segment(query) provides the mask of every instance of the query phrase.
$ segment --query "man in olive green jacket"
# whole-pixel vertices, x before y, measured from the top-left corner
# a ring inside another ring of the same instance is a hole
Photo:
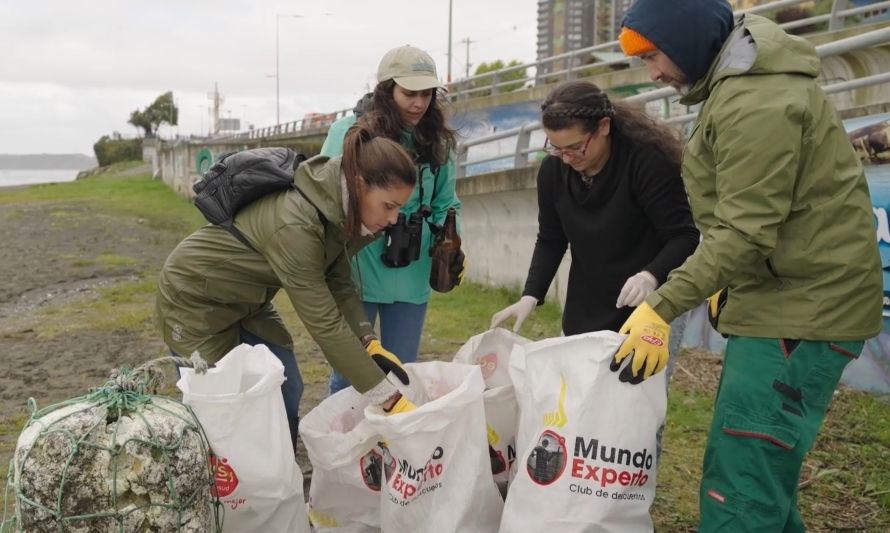
[[[349,256],[376,237],[363,225],[361,235],[350,240],[346,234],[347,188],[339,157],[318,156],[300,164],[293,179],[297,188],[267,195],[244,207],[235,218],[235,226],[257,251],[251,250],[225,229],[215,225],[204,226],[182,241],[170,254],[160,274],[156,304],[156,321],[166,343],[175,352],[186,356],[196,350],[212,363],[242,342],[267,345],[284,364],[287,382],[281,387],[295,445],[298,418],[297,411],[303,387],[293,350],[292,339],[271,301],[279,289],[284,289],[302,322],[331,365],[349,379],[350,383],[374,404],[383,404],[397,395],[397,387],[386,379],[375,353],[398,363],[397,358],[381,347],[365,315],[351,278]],[[392,150],[399,150],[407,183],[394,185],[392,190],[400,194],[387,199],[394,208],[385,215],[393,219],[412,190],[416,179],[413,162],[395,142],[389,143]],[[363,192],[374,187],[365,185]]]
[[[703,104],[684,152],[682,171],[693,214],[704,238],[694,254],[632,314],[621,330],[630,335],[616,354],[614,370],[629,353],[635,354],[620,375],[624,381],[639,382],[664,367],[669,322],[719,290],[709,302],[720,332],[729,336],[706,452],[700,492],[701,520],[699,531],[805,531],[796,505],[798,480],[803,457],[812,445],[833,392],[847,363],[858,356],[865,340],[881,331],[882,277],[869,194],[865,178],[834,107],[816,82],[821,66],[812,44],[788,35],[772,22],[752,14],[735,18],[726,0],[638,0],[626,14],[620,41],[626,54],[642,58],[652,78],[673,85],[682,95],[681,104]]]

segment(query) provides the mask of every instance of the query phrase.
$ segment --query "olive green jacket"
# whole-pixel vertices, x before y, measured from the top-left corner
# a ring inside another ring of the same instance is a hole
[[[341,373],[362,393],[381,383],[385,376],[364,350],[359,337],[373,332],[363,310],[350,275],[349,255],[373,239],[373,235],[347,244],[340,159],[318,156],[302,163],[295,173],[295,184],[305,195],[292,189],[262,197],[244,208],[235,218],[235,226],[260,253],[253,252],[224,229],[213,225],[204,226],[182,241],[169,256],[160,275],[156,305],[156,317],[165,341],[175,352],[186,355],[197,349],[209,361],[216,361],[239,343],[239,325],[263,339],[282,346],[292,347],[292,338],[270,302],[279,289],[284,289],[299,317],[332,366]]]
[[[705,77],[698,81],[680,103],[704,103],[684,152],[682,171],[695,220],[704,240],[682,266],[672,272],[668,281],[646,299],[649,304],[668,322],[723,287],[729,287],[728,299],[719,319],[720,332],[744,336],[820,340],[864,340],[881,331],[882,291],[881,267],[867,182],[836,111],[816,82],[821,66],[813,46],[801,38],[789,36],[769,20],[755,15],[745,15],[730,35]]]

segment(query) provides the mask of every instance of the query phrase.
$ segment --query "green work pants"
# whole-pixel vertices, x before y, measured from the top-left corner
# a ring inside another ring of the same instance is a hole
[[[730,336],[725,350],[724,365],[715,401],[715,407],[704,458],[700,495],[700,533],[772,532],[777,533],[804,532],[805,527],[797,509],[797,489],[803,458],[812,446],[844,367],[861,353],[863,342],[804,341]]]

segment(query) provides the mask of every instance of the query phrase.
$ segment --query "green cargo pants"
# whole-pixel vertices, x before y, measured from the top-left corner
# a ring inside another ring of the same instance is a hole
[[[861,353],[863,341],[844,342],[804,341],[730,336],[725,350],[724,365],[715,401],[715,409],[705,452],[700,493],[700,533],[772,532],[779,533],[804,532],[805,528],[797,509],[797,486],[804,456],[812,446],[844,367]]]

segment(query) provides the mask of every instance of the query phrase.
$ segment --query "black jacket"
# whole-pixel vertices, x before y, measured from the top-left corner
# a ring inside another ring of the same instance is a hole
[[[699,231],[695,228],[678,167],[653,149],[634,146],[613,134],[611,155],[605,166],[589,186],[582,182],[579,173],[556,157],[548,156],[543,160],[537,179],[539,214],[539,231],[523,294],[535,296],[541,303],[569,244],[572,259],[563,318],[563,332],[568,335],[601,330],[618,330],[633,309],[629,307],[615,308],[617,297],[627,278],[642,270],[650,271],[660,283],[694,251],[699,241]]]

